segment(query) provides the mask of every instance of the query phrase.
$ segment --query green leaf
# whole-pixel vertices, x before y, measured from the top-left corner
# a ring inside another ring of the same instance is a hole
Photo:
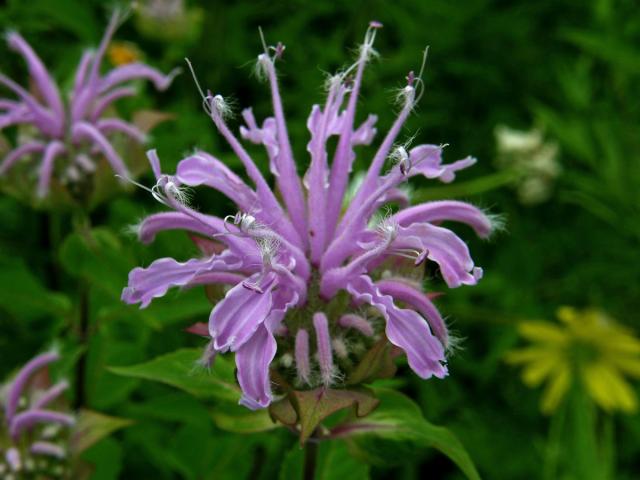
[[[203,352],[199,349],[181,349],[159,357],[145,363],[126,367],[109,367],[110,371],[119,375],[161,382],[178,388],[199,397],[208,397],[226,401],[237,402],[241,395],[235,381],[233,364],[228,359],[221,357],[216,358],[214,365],[210,372],[198,367],[197,363]]]
[[[366,417],[337,427],[334,433],[339,433],[343,436],[353,436],[355,445],[363,451],[367,450],[367,442],[370,438],[389,440],[395,442],[408,442],[419,446],[435,448],[450,458],[470,480],[479,480],[480,477],[470,457],[457,437],[446,428],[433,425],[424,418],[418,406],[409,398],[398,392],[389,390],[377,389],[376,395],[380,401],[379,407]]]
[[[119,240],[112,232],[105,228],[98,228],[91,230],[87,230],[80,233],[72,233],[64,241],[60,249],[59,256],[61,264],[70,274],[85,278],[118,301],[124,284],[133,261],[128,258]]]
[[[296,444],[287,452],[281,465],[278,478],[281,480],[300,480],[303,478],[304,464],[304,449],[297,444]]]
[[[21,260],[2,261],[0,268],[0,306],[18,318],[32,318],[45,314],[63,316],[69,313],[71,309],[71,302],[65,295],[47,290],[36,276],[32,274]]]
[[[125,412],[128,416],[153,420],[159,420],[167,422],[196,423],[200,423],[208,421],[209,417],[209,412],[202,402],[201,402],[193,396],[181,391],[174,391],[165,395],[153,395],[149,399],[142,403],[136,403],[127,405]]]
[[[316,480],[339,480],[343,479],[356,480],[365,480],[369,478],[369,468],[366,464],[359,461],[350,453],[344,441],[321,442],[317,468],[315,474]]]
[[[123,449],[118,442],[110,438],[105,438],[83,454],[81,463],[77,466],[78,470],[72,476],[72,478],[82,480],[117,480],[120,476],[121,471],[123,467]]]
[[[637,49],[624,40],[578,30],[569,30],[564,32],[564,36],[571,42],[582,49],[587,53],[601,60],[609,63],[630,74],[636,74],[640,73],[640,56]]]
[[[75,454],[80,454],[95,444],[115,431],[128,426],[133,422],[130,420],[106,415],[90,410],[82,410],[79,415],[78,422],[73,437],[71,447]]]
[[[211,416],[217,427],[230,432],[241,433],[253,433],[271,430],[280,427],[271,417],[266,409],[254,411],[248,409],[242,406],[230,404],[219,404],[211,411]]]
[[[102,32],[101,27],[97,23],[92,11],[88,3],[77,0],[59,0],[52,2],[45,0],[36,0],[38,1],[29,2],[31,15],[44,17],[52,25],[57,25],[75,34],[84,41],[89,41],[96,40],[97,32]]]

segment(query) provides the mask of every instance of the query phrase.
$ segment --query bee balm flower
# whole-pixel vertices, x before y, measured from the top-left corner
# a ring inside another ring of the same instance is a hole
[[[160,230],[181,229],[195,233],[204,257],[181,262],[168,258],[158,259],[146,268],[134,268],[122,296],[125,302],[146,307],[153,299],[164,295],[170,287],[217,283],[231,287],[211,311],[207,330],[211,340],[202,363],[208,364],[216,353],[235,352],[239,383],[243,392],[241,403],[252,409],[267,407],[273,399],[270,366],[298,389],[342,387],[366,351],[383,338],[406,353],[409,365],[422,379],[447,375],[445,352],[449,344],[446,325],[434,304],[415,281],[398,273],[408,265],[421,272],[423,262],[435,262],[450,288],[477,283],[483,271],[474,265],[465,242],[439,223],[450,220],[468,224],[482,237],[488,236],[494,227],[489,217],[472,205],[455,201],[438,201],[404,208],[376,223],[373,219],[386,204],[406,201],[399,187],[411,177],[419,175],[445,182],[453,181],[456,171],[475,163],[471,157],[449,164],[442,163],[442,147],[434,145],[394,147],[394,142],[421,94],[422,80],[411,72],[400,94],[400,113],[381,143],[357,192],[345,210],[343,204],[355,155],[354,148],[374,141],[376,116],[371,114],[361,125],[355,125],[355,110],[365,67],[374,54],[373,45],[379,23],[372,23],[360,48],[357,61],[349,69],[330,78],[325,106],[313,105],[307,124],[311,137],[307,147],[311,161],[303,180],[298,175],[281,102],[275,67],[285,48],[281,44],[266,49],[257,59],[258,73],[269,81],[275,114],[259,124],[249,108],[241,113],[246,124],[239,129],[243,139],[265,147],[279,196],[271,187],[227,122],[228,105],[222,96],[201,92],[206,112],[243,165],[252,184],[248,184],[214,157],[200,150],[179,162],[175,176],[162,175],[155,150],[148,153],[157,181],[151,193],[173,211],[151,215],[139,225],[139,238],[150,243]],[[205,186],[221,191],[237,205],[239,213],[222,218],[201,213],[186,205],[182,187]],[[337,135],[337,146],[330,165],[327,142]],[[383,173],[386,159],[394,161],[389,171]]]
[[[62,468],[61,461],[68,457],[64,442],[64,431],[75,424],[75,417],[51,409],[51,405],[57,401],[68,387],[68,383],[64,380],[44,390],[39,390],[29,387],[33,383],[33,378],[49,364],[59,359],[59,354],[50,352],[36,356],[21,369],[5,391],[3,428],[7,438],[2,441],[3,449],[0,461],[0,474],[8,476],[28,472],[35,475],[44,474],[49,478],[53,471]],[[36,467],[45,471],[35,472]],[[37,466],[33,459],[39,459]]]
[[[175,71],[166,76],[145,64],[131,63],[116,68],[105,75],[101,74],[100,67],[110,41],[121,19],[117,10],[113,15],[97,51],[84,53],[76,71],[74,85],[69,95],[68,102],[64,102],[59,89],[39,57],[21,35],[16,32],[9,32],[6,37],[9,47],[24,56],[36,94],[32,94],[9,78],[0,73],[0,84],[12,91],[18,99],[0,98],[0,130],[13,125],[30,126],[16,148],[7,154],[0,165],[0,176],[5,174],[23,159],[35,159],[40,161],[37,184],[37,197],[46,197],[50,189],[51,179],[55,176],[61,183],[80,184],[96,170],[96,155],[104,157],[114,171],[122,177],[129,177],[126,165],[111,143],[110,138],[115,132],[142,143],[146,135],[135,126],[119,118],[104,116],[107,109],[118,99],[135,95],[136,89],[122,84],[137,79],[149,79],[159,91],[168,88],[175,75]]]

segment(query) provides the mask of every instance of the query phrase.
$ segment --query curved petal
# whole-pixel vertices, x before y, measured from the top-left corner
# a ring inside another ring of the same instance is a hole
[[[44,392],[32,403],[31,408],[36,409],[42,409],[55,400],[61,396],[69,387],[69,382],[63,380],[52,386]]]
[[[78,64],[74,78],[74,83],[71,97],[73,101],[78,95],[85,83],[91,62],[93,58],[94,52],[90,50],[84,51]]]
[[[106,93],[95,101],[91,114],[91,120],[95,122],[114,101],[130,96],[134,96],[137,92],[135,88],[129,87],[121,87],[123,88],[118,88]]]
[[[247,212],[252,211],[259,216],[259,212],[255,212],[255,207],[258,203],[255,192],[247,186],[245,182],[220,161],[212,156],[204,152],[198,152],[193,155],[186,158],[180,161],[177,167],[176,176],[181,183],[192,186],[206,185],[219,191],[229,198],[238,206],[240,210]]]
[[[272,296],[272,291],[275,285],[275,275],[271,273],[259,278],[260,273],[255,275],[247,281],[237,285],[228,292],[223,300],[216,305],[211,313],[209,320],[209,333],[214,342],[215,349],[223,352],[229,350],[235,351],[243,345],[254,333],[270,313],[273,301]],[[248,282],[259,282],[259,288],[247,288]]]
[[[44,455],[54,457],[59,459],[63,459],[67,453],[64,448],[57,444],[49,442],[43,441],[37,441],[32,443],[29,449],[30,452],[37,455]]]
[[[409,153],[409,157],[411,168],[410,175],[414,175],[421,174],[427,178],[432,179],[439,178],[442,182],[449,183],[455,179],[455,172],[471,166],[476,163],[476,159],[471,156],[447,165],[442,165],[442,146],[424,144],[417,146],[411,149]]]
[[[65,151],[66,149],[63,143],[59,141],[54,141],[48,144],[44,152],[43,159],[39,171],[39,177],[37,189],[37,195],[39,198],[43,198],[48,194],[55,159]]]
[[[137,79],[146,79],[152,82],[157,90],[163,91],[169,87],[176,75],[180,74],[180,69],[174,69],[167,75],[162,74],[161,72],[145,64],[139,63],[132,63],[117,68],[109,72],[99,83],[99,93],[104,93],[117,85],[124,82]]]
[[[242,111],[242,116],[246,123],[246,127],[241,125],[240,130],[241,137],[250,141],[255,144],[260,144],[264,145],[268,155],[270,163],[270,171],[275,177],[279,177],[280,173],[278,165],[278,160],[279,146],[277,138],[276,126],[276,122],[273,117],[269,117],[264,120],[262,127],[258,127],[257,123],[250,107]]]
[[[0,117],[0,130],[4,129],[10,126],[19,124],[32,123],[33,118],[27,106],[23,104],[18,104],[17,106],[9,109],[7,109],[7,113],[1,114]]]
[[[115,132],[120,132],[128,136],[139,143],[144,143],[146,140],[146,134],[135,126],[119,118],[105,118],[97,121],[96,124],[97,128],[105,135]]]
[[[171,258],[162,258],[155,261],[147,268],[138,267],[129,272],[128,285],[122,292],[122,300],[129,304],[140,303],[140,308],[146,308],[153,299],[164,295],[170,287],[187,285],[199,274],[212,271],[227,271],[236,269],[239,265],[230,263],[222,256],[213,256],[206,259],[194,259],[181,263]]]
[[[7,421],[11,420],[17,410],[20,398],[26,385],[33,374],[45,366],[60,359],[59,354],[53,352],[46,352],[35,357],[22,367],[12,382],[7,393],[5,408],[5,417]]]
[[[0,167],[0,175],[4,174],[19,160],[23,157],[34,153],[38,153],[44,151],[45,145],[39,142],[31,142],[22,145],[9,152],[4,158]]]
[[[33,80],[43,98],[54,114],[55,120],[60,129],[64,118],[64,112],[63,105],[58,88],[41,60],[22,36],[15,32],[10,32],[7,36],[7,41],[11,49],[20,53],[26,61],[31,79]]]
[[[223,220],[218,217],[202,214],[197,217],[181,212],[162,212],[147,216],[136,228],[139,240],[146,244],[153,242],[157,233],[167,230],[185,230],[200,234],[206,237],[216,236],[216,240],[227,245],[233,252],[245,258],[245,263],[260,262],[260,252],[255,242],[251,240],[234,234],[236,230],[231,226],[226,226]]]
[[[255,410],[267,407],[272,401],[271,385],[269,373],[269,367],[276,353],[277,347],[275,338],[265,325],[260,325],[250,339],[239,348],[236,353],[237,378],[243,393],[239,403],[248,408]]]
[[[446,201],[436,201],[425,203],[404,209],[394,215],[392,219],[401,226],[409,226],[414,223],[422,222],[437,223],[445,221],[452,221],[464,223],[470,226],[482,238],[488,237],[494,229],[494,225],[489,217],[480,209],[466,202],[444,200]]]
[[[427,321],[432,331],[446,349],[449,345],[449,337],[446,325],[441,315],[436,307],[426,294],[401,281],[389,280],[377,281],[376,285],[381,293],[389,295],[395,299],[406,303],[417,310]]]
[[[454,288],[463,284],[468,285],[475,285],[482,276],[482,269],[475,267],[467,246],[461,239],[450,230],[427,223],[415,223],[408,227],[398,227],[398,235],[392,243],[390,248],[406,249],[407,248],[424,251],[428,259],[437,263],[444,279],[449,287]]]
[[[42,106],[34,97],[23,88],[12,80],[4,75],[0,73],[0,84],[5,86],[14,92],[31,112],[33,116],[32,123],[44,133],[51,136],[56,136],[60,134],[60,124],[59,120],[55,118],[51,111]]]
[[[383,295],[368,276],[360,276],[348,285],[347,289],[356,301],[370,304],[382,314],[386,321],[386,334],[389,341],[406,352],[409,365],[416,374],[425,379],[435,376],[439,378],[446,376],[447,370],[444,364],[445,359],[443,346],[437,338],[433,336],[425,320],[416,311],[396,307],[391,296]]]
[[[37,424],[42,423],[49,423],[58,424],[66,426],[73,426],[75,423],[75,419],[73,416],[57,412],[46,410],[34,410],[36,409],[23,412],[14,416],[10,424],[10,432],[11,436],[15,441],[23,431],[28,430]]]
[[[354,132],[352,138],[352,145],[369,145],[373,140],[378,130],[374,126],[377,121],[377,115],[371,114],[367,118]]]
[[[114,171],[123,178],[128,178],[129,176],[127,168],[119,155],[118,155],[113,147],[101,132],[94,126],[86,122],[76,122],[72,128],[72,136],[75,141],[83,139],[88,140],[94,144],[100,152],[101,151]]]

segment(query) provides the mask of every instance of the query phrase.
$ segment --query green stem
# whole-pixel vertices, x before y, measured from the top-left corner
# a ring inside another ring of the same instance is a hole
[[[549,429],[549,434],[546,446],[542,478],[545,480],[555,480],[558,476],[558,467],[563,444],[562,440],[564,431],[566,427],[567,402],[565,400],[551,418]]]
[[[473,180],[421,190],[415,193],[413,197],[416,202],[421,202],[449,198],[467,197],[476,195],[490,191],[509,184],[515,181],[521,175],[511,170],[505,170],[478,178]]]
[[[77,335],[79,344],[83,347],[79,355],[76,366],[76,383],[75,408],[78,409],[82,407],[86,404],[86,359],[89,337],[88,333],[89,329],[90,301],[89,299],[90,293],[89,284],[81,280],[79,287],[80,292]]]
[[[312,440],[306,442],[304,449],[304,461],[303,476],[304,480],[314,480],[316,468],[318,452],[318,443]]]
[[[49,261],[49,287],[53,290],[58,290],[60,286],[61,275],[57,259],[58,252],[62,236],[62,219],[60,213],[52,211],[46,214],[45,220],[46,222],[46,227],[47,243],[46,247],[51,254]]]
[[[603,428],[601,449],[602,455],[602,463],[603,467],[602,478],[606,480],[611,480],[615,478],[615,462],[616,458],[615,445],[615,427],[612,415],[608,414],[604,416],[602,428]]]
[[[76,333],[79,345],[82,346],[76,366],[76,371],[75,408],[78,409],[86,405],[87,397],[86,393],[87,377],[87,353],[89,337],[90,319],[90,284],[87,279],[80,277],[78,285],[79,300]],[[75,231],[80,235],[90,240],[91,230],[91,220],[89,214],[83,210],[79,210],[74,213],[73,220],[73,226]]]
[[[600,471],[601,465],[598,456],[596,427],[597,427],[595,406],[582,385],[577,384],[571,393],[569,399],[571,403],[569,435],[567,439],[571,461],[567,462],[572,474],[577,478],[588,480],[601,480]]]

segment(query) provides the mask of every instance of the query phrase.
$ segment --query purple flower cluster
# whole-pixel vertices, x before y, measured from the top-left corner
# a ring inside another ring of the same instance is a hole
[[[0,84],[12,91],[18,99],[0,98],[0,130],[13,125],[28,126],[22,129],[18,146],[7,154],[0,165],[0,176],[4,175],[22,159],[40,158],[37,185],[37,196],[41,198],[47,196],[53,176],[61,183],[79,183],[95,171],[98,157],[104,157],[114,171],[122,177],[129,177],[126,165],[108,138],[115,133],[123,134],[139,142],[143,142],[146,135],[135,126],[119,118],[104,115],[114,101],[136,94],[135,88],[122,84],[137,79],[149,79],[159,91],[168,88],[176,72],[172,72],[166,76],[145,64],[135,63],[119,66],[103,76],[100,72],[101,63],[108,45],[121,19],[121,15],[116,11],[111,18],[105,34],[97,50],[84,52],[76,71],[74,83],[67,102],[64,102],[59,89],[41,60],[21,35],[16,32],[10,32],[6,35],[8,46],[24,57],[35,92],[31,93],[9,78],[0,73]]]
[[[139,238],[145,243],[152,242],[158,232],[179,228],[196,234],[203,256],[182,263],[170,258],[157,259],[149,267],[132,269],[122,300],[145,307],[170,288],[219,283],[230,287],[211,312],[208,325],[209,344],[203,360],[209,364],[217,353],[234,352],[243,405],[255,409],[267,407],[273,400],[270,367],[289,372],[297,388],[340,387],[342,379],[375,339],[384,338],[406,353],[410,368],[423,379],[447,375],[445,352],[451,344],[444,320],[431,300],[421,289],[421,275],[405,275],[407,268],[421,273],[423,262],[435,262],[449,288],[476,284],[483,272],[475,266],[466,244],[452,231],[439,225],[446,220],[469,224],[480,237],[488,237],[495,225],[485,213],[470,204],[456,201],[436,201],[410,207],[401,185],[415,175],[451,183],[457,171],[475,163],[471,157],[448,164],[442,164],[443,146],[430,145],[407,146],[394,143],[424,88],[420,76],[409,72],[406,85],[398,92],[399,114],[380,145],[354,195],[347,195],[357,145],[370,145],[376,133],[376,115],[370,115],[361,125],[355,126],[356,105],[366,63],[376,54],[373,45],[379,23],[371,23],[354,65],[328,79],[325,106],[314,105],[308,118],[310,166],[302,180],[298,175],[282,107],[275,67],[285,48],[280,44],[267,48],[257,58],[257,72],[269,81],[275,114],[258,124],[250,108],[241,113],[246,124],[240,128],[241,138],[265,147],[278,196],[227,123],[229,108],[223,96],[202,93],[205,108],[218,130],[242,163],[252,184],[246,183],[215,157],[199,150],[179,162],[175,176],[163,175],[155,150],[148,153],[157,182],[151,191],[156,199],[173,210],[148,216],[138,227]],[[220,219],[189,207],[184,187],[206,186],[222,192],[237,205],[239,213]],[[337,147],[329,165],[328,141],[336,135]],[[383,172],[388,159],[392,165]]]
[[[29,384],[35,375],[49,364],[58,360],[60,356],[56,353],[44,353],[32,359],[22,368],[8,387],[4,401],[4,419],[3,426],[6,430],[7,439],[3,441],[3,445],[7,442],[8,446],[3,453],[3,461],[0,461],[0,475],[6,475],[27,470],[33,470],[34,466],[32,457],[46,457],[62,461],[67,455],[67,451],[57,440],[60,436],[59,431],[61,427],[71,427],[76,423],[73,416],[55,411],[47,408],[58,399],[68,387],[66,380],[55,384],[43,391],[31,391],[31,398],[27,399],[25,395]]]

